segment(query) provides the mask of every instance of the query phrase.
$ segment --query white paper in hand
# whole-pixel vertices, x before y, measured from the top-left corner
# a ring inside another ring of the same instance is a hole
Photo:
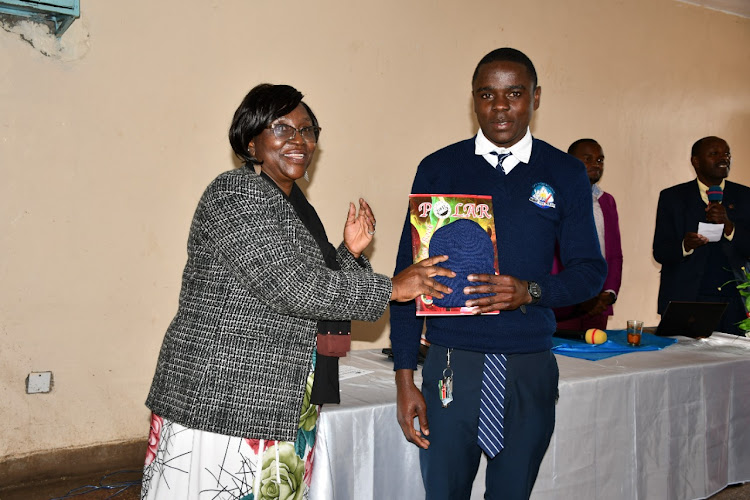
[[[707,223],[699,222],[698,233],[708,238],[709,242],[717,242],[721,239],[724,228],[724,224],[719,224]]]

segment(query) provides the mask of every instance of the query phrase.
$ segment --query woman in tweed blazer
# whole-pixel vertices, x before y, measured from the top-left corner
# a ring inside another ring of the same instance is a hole
[[[188,241],[188,259],[183,274],[178,311],[164,337],[147,403],[153,416],[141,498],[198,498],[200,494],[217,493],[210,498],[243,498],[252,493],[259,500],[263,488],[287,489],[298,499],[309,483],[317,406],[310,404],[316,336],[320,321],[376,320],[383,314],[390,300],[406,301],[422,294],[441,296],[451,291],[431,278],[452,273],[434,266],[447,257],[430,258],[392,278],[374,273],[363,252],[375,234],[375,219],[367,203],[360,199],[359,211],[350,203],[342,244],[336,250],[328,242],[318,217],[294,182],[304,175],[312,159],[320,131],[317,120],[296,89],[288,86],[263,84],[251,90],[235,113],[230,132],[230,144],[246,166],[220,175],[204,191],[193,218]]]

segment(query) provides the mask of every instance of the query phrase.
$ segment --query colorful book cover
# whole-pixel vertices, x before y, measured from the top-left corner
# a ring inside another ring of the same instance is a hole
[[[418,262],[430,257],[430,242],[435,232],[447,225],[459,220],[467,219],[475,222],[489,235],[494,255],[494,274],[499,273],[494,217],[491,196],[474,195],[413,194],[409,196],[413,262]],[[416,316],[440,316],[473,315],[473,308],[459,307],[441,307],[436,304],[432,296],[422,296],[416,299]],[[454,294],[463,292],[460,290],[454,290]],[[487,314],[499,314],[495,311]]]

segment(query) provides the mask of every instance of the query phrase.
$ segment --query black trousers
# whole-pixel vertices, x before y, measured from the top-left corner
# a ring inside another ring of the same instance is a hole
[[[484,354],[470,351],[451,350],[451,365],[454,375],[454,401],[444,409],[439,398],[438,383],[442,378],[446,362],[447,349],[433,344],[430,348],[424,365],[422,392],[426,399],[430,447],[426,450],[420,449],[420,463],[427,500],[469,500],[482,452],[477,443],[478,423]],[[494,458],[488,460],[485,499],[521,500],[529,498],[555,425],[555,408],[559,375],[556,359],[550,350],[537,353],[508,355],[505,406],[505,448]]]

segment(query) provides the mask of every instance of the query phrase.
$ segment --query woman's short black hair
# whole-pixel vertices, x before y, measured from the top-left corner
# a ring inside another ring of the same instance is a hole
[[[290,85],[276,85],[265,83],[256,86],[246,95],[234,114],[229,131],[229,140],[235,155],[246,163],[255,164],[261,163],[248,152],[248,145],[251,140],[262,132],[275,120],[291,112],[300,104],[304,106],[310,117],[314,126],[318,126],[317,118],[307,104],[302,101],[304,95]]]

